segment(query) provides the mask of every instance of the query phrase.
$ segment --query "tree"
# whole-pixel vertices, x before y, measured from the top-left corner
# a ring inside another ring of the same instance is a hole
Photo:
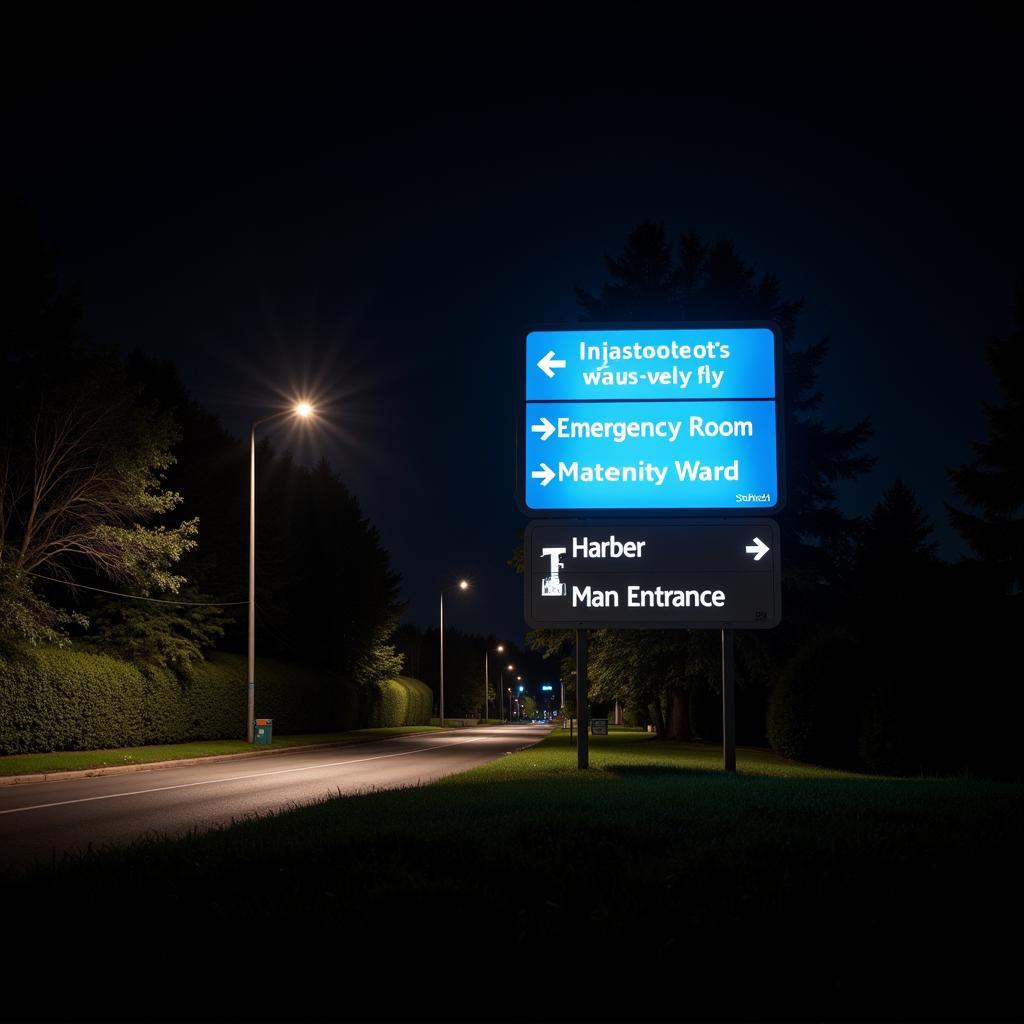
[[[135,664],[159,665],[170,669],[182,678],[192,678],[196,664],[224,633],[224,609],[211,604],[196,588],[183,588],[179,595],[187,604],[138,602],[121,599],[105,599],[91,615],[93,632],[92,643],[97,649],[119,656]]]
[[[7,638],[59,640],[71,617],[38,591],[36,580],[42,575],[64,580],[83,577],[108,581],[142,594],[178,591],[185,579],[174,570],[181,557],[195,546],[198,522],[195,518],[172,525],[153,522],[172,512],[183,499],[165,486],[165,474],[174,461],[171,450],[178,434],[172,418],[141,403],[139,389],[131,385],[118,358],[88,343],[81,333],[77,303],[57,290],[53,256],[39,244],[27,214],[17,208],[8,212],[10,231],[5,233],[3,306],[7,315],[0,351],[5,377],[6,399],[0,423],[0,602],[21,604],[21,615],[3,619]]]
[[[990,432],[987,440],[974,443],[973,461],[950,471],[954,491],[974,512],[947,505],[950,520],[978,557],[994,569],[1004,592],[1020,596],[1024,583],[1024,289],[1017,289],[1014,305],[1015,329],[1005,338],[991,339],[987,353],[1002,395],[1002,402],[983,404]]]
[[[676,630],[601,630],[594,633],[588,652],[588,694],[591,700],[607,702],[615,700],[648,709],[660,735],[673,739],[690,739],[693,734],[689,709],[689,690],[699,679],[712,671],[713,645],[708,642],[718,638],[696,631]]]
[[[887,490],[858,531],[850,576],[849,597],[859,612],[876,622],[892,609],[903,608],[903,619],[925,591],[935,589],[936,575],[942,566],[937,553],[937,545],[932,538],[933,526],[912,492],[901,479],[897,479]]]
[[[359,502],[325,460],[310,468],[296,465],[289,455],[275,456],[268,444],[256,454],[261,533],[257,533],[260,598],[265,648],[299,660],[323,664],[366,688],[400,673],[402,660],[390,642],[403,607],[399,599],[401,578],[393,571],[377,530],[363,514]]]

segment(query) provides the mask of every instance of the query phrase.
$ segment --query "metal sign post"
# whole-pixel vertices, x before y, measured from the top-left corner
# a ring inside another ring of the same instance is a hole
[[[577,764],[578,769],[587,769],[589,765],[588,729],[589,715],[587,687],[587,648],[588,634],[586,628],[575,630],[576,644],[577,706],[578,731]]]
[[[721,634],[722,640],[722,697],[723,719],[723,767],[726,772],[736,772],[735,703],[733,629],[724,627]]]

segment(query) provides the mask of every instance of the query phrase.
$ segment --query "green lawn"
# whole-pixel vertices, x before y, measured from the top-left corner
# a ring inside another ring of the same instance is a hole
[[[641,732],[621,731],[591,740],[592,771],[578,775],[567,731],[555,730],[543,744],[431,786],[337,800],[171,843],[153,841],[8,876],[0,884],[7,926],[24,950],[38,950],[69,912],[89,930],[73,960],[84,981],[105,968],[109,944],[139,933],[151,943],[123,984],[140,986],[156,954],[181,959],[184,990],[214,987],[203,1011],[215,1015],[235,1006],[238,971],[265,969],[266,1014],[292,1018],[322,1013],[340,999],[364,1018],[599,1019],[609,1018],[968,1019],[1015,1016],[1018,944],[997,929],[1021,920],[1022,786],[962,779],[893,779],[852,775],[789,762],[763,751],[740,749],[738,775],[724,776],[717,747],[663,742]],[[223,940],[258,933],[267,939],[258,945]]]
[[[274,750],[325,743],[340,745],[364,742],[411,732],[438,731],[434,726],[397,726],[332,733],[304,734],[285,736],[275,735],[272,744],[256,746],[243,740],[216,740],[87,751],[69,751],[0,756],[0,776],[43,774],[63,771],[95,769],[122,765],[145,764],[164,761],[238,753],[264,753]]]

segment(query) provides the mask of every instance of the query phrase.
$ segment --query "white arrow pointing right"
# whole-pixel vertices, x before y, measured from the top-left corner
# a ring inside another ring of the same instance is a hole
[[[556,474],[545,463],[540,462],[541,470],[536,470],[531,472],[531,477],[535,479],[541,479],[541,486],[547,486]]]
[[[747,545],[745,549],[747,553],[754,554],[754,560],[759,561],[771,548],[757,537],[753,537],[753,545]]]
[[[542,434],[541,440],[546,441],[555,431],[555,426],[547,418],[542,416],[540,423],[531,425],[532,432]]]
[[[566,360],[562,359],[555,359],[555,350],[550,350],[535,364],[546,374],[548,378],[553,378],[555,368],[566,368]]]

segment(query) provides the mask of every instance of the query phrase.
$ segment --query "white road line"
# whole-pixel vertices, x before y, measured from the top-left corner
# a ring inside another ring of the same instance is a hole
[[[451,746],[477,742],[487,737],[481,736],[468,739],[458,740],[444,744],[387,754],[335,762],[252,773],[230,777],[139,790],[58,801],[23,807],[0,810],[0,815],[19,813],[52,807],[160,792],[243,780],[247,779],[333,767],[382,759],[394,758],[422,752],[429,752],[446,749]]]

